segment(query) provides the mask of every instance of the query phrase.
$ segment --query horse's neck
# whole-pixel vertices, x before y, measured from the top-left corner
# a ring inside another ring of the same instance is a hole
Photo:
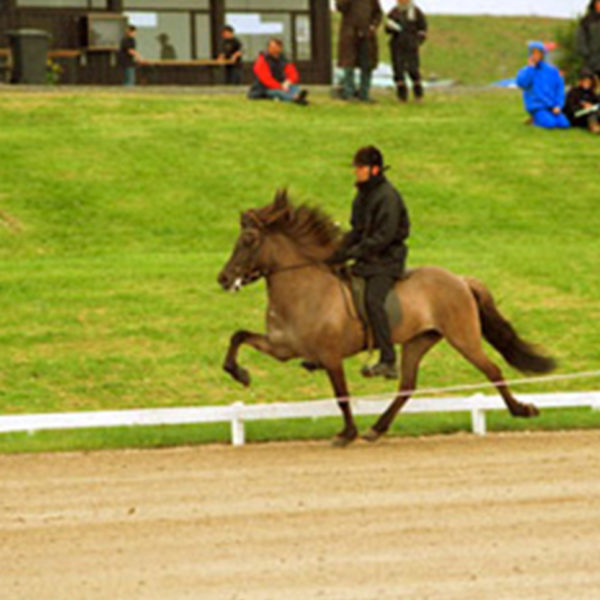
[[[295,243],[284,236],[274,236],[265,250],[263,264],[265,271],[269,274],[267,278],[269,299],[270,304],[287,304],[296,303],[299,297],[309,294],[318,297],[322,297],[332,279],[330,271],[320,262],[303,254]]]
[[[266,272],[276,272],[289,269],[299,265],[311,262],[300,250],[297,245],[284,235],[278,234],[272,236],[265,242],[262,255],[262,261]]]

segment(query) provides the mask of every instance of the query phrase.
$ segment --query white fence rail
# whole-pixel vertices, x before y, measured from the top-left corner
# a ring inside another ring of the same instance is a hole
[[[231,427],[231,440],[234,446],[242,446],[245,442],[244,421],[326,417],[340,416],[340,412],[334,399],[314,401],[247,405],[241,402],[226,406],[150,409],[88,412],[0,416],[0,433],[19,432],[33,432],[41,430],[60,430],[90,428],[198,424],[229,422]],[[505,409],[504,402],[497,396],[476,394],[468,397],[426,398],[412,398],[403,409],[403,413],[454,412],[470,412],[472,429],[475,434],[486,435],[486,411]],[[527,403],[532,403],[541,408],[589,407],[593,409],[600,409],[600,391],[545,394],[520,394],[519,399]],[[391,398],[386,400],[370,400],[366,398],[357,398],[352,401],[354,415],[379,415],[391,402]]]

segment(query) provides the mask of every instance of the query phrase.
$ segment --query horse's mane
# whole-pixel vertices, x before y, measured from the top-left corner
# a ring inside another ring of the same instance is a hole
[[[266,206],[246,211],[242,216],[242,225],[255,226],[264,231],[271,234],[279,233],[292,240],[307,257],[320,260],[328,256],[336,249],[340,242],[342,233],[339,226],[335,224],[331,217],[318,208],[303,204],[296,206],[290,203],[287,190],[283,189],[278,191],[273,202]]]

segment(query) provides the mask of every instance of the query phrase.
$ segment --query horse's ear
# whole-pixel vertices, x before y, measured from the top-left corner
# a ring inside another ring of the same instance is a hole
[[[261,229],[265,226],[257,215],[254,210],[251,209],[247,211],[240,214],[240,224],[242,229],[247,228],[253,227],[254,228]]]
[[[283,188],[278,190],[277,191],[274,200],[273,205],[276,210],[282,210],[286,209],[289,205],[287,188]]]

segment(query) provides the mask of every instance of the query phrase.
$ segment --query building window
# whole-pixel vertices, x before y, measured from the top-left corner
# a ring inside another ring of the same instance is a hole
[[[123,6],[124,10],[135,9],[151,9],[182,10],[188,9],[199,10],[209,10],[210,6],[209,7],[210,0],[123,0]]]
[[[290,11],[310,11],[310,0],[286,0],[283,2],[280,0],[226,0],[226,10],[245,10],[256,11],[263,10],[280,11],[283,9]]]
[[[151,60],[188,60],[192,59],[191,50],[191,37],[190,16],[189,12],[167,12],[132,11],[124,13],[128,17],[129,23],[137,27],[136,37],[137,43],[137,49],[144,58]]]
[[[90,6],[88,0],[17,0],[16,5],[18,7],[41,7],[64,8],[77,8],[88,9]]]
[[[210,18],[208,14],[195,14],[195,31],[196,53],[196,59],[208,59],[213,58],[211,39],[211,33]]]
[[[291,23],[292,19],[291,14],[287,13],[232,13],[226,13],[226,22],[234,28],[235,34],[243,44],[245,61],[253,61],[260,52],[265,50],[268,42],[272,37],[280,38],[284,44],[284,51],[289,58],[293,56]]]
[[[307,61],[312,59],[312,45],[311,24],[310,15],[295,15],[295,31],[296,53],[296,60],[303,61]]]
[[[107,11],[107,0],[16,0],[16,7],[25,7],[32,8],[39,7],[62,8],[76,8],[100,10]],[[0,1],[0,6],[3,3]]]

